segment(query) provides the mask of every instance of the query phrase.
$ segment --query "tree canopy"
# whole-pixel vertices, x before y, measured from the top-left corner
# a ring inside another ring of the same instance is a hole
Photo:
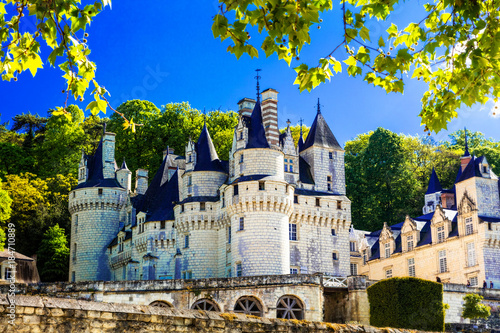
[[[468,319],[475,320],[481,318],[488,318],[491,314],[491,308],[486,305],[481,303],[484,297],[480,295],[471,293],[463,297],[464,302],[462,312],[462,317]]]
[[[437,0],[422,4],[422,17],[415,17],[412,22],[398,26],[392,20],[391,15],[402,0],[341,0],[338,5],[331,0],[299,1],[273,0],[251,0],[243,1],[219,0],[221,12],[213,17],[212,31],[215,38],[232,40],[227,50],[239,57],[245,53],[256,58],[263,52],[267,56],[274,54],[294,67],[297,74],[295,82],[301,90],[309,90],[343,71],[354,77],[360,76],[368,83],[390,92],[402,93],[409,78],[424,81],[428,87],[422,98],[421,120],[427,131],[439,131],[446,128],[449,121],[455,118],[460,107],[486,103],[490,99],[497,102],[500,94],[500,59],[497,55],[500,45],[499,7],[497,0],[470,1],[452,0]],[[92,88],[93,100],[85,107],[95,115],[111,107],[106,98],[108,91],[95,80],[95,65],[91,60],[85,29],[104,8],[111,5],[111,0],[101,0],[96,2],[59,0],[50,2],[2,0],[0,4],[0,46],[0,71],[3,80],[17,80],[20,73],[29,70],[33,76],[46,63],[61,68],[66,83],[64,107],[57,108],[56,114],[71,115],[66,109],[70,95],[81,102],[86,92]],[[305,45],[311,43],[311,29],[321,27],[324,13],[338,11],[343,29],[337,35],[337,44],[325,44],[325,53],[316,64],[300,63],[300,54]],[[370,21],[392,21],[391,27],[379,34],[370,30]],[[36,29],[32,32],[22,32],[19,28],[28,17],[34,18]],[[136,121],[115,110],[123,117],[125,126],[135,129]],[[254,33],[262,36],[262,43],[255,44],[250,38]],[[50,53],[42,54],[41,49],[45,45],[51,49]]]

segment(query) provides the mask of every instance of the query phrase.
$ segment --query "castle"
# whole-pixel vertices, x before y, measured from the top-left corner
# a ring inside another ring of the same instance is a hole
[[[278,130],[278,91],[268,89],[257,95],[257,101],[246,97],[239,102],[239,121],[235,128],[229,161],[220,161],[205,124],[197,141],[187,143],[184,156],[177,155],[170,149],[165,150],[161,166],[149,184],[147,170],[137,169],[135,187],[132,189],[132,174],[125,162],[118,169],[115,159],[115,134],[105,131],[98,147],[93,155],[82,155],[79,167],[78,186],[70,193],[69,208],[72,218],[70,268],[69,281],[117,280],[191,279],[264,275],[326,273],[337,276],[350,275],[349,232],[351,221],[350,201],[345,194],[344,152],[321,114],[319,106],[308,136],[295,145],[289,126],[282,135]]]
[[[352,230],[350,235],[352,264],[359,268],[358,272],[372,279],[378,280],[395,276],[412,276],[447,283],[463,284],[473,287],[482,287],[485,280],[488,288],[500,288],[500,182],[485,157],[476,157],[469,154],[466,137],[465,152],[461,159],[461,165],[452,189],[443,189],[436,173],[433,168],[425,196],[425,204],[422,216],[413,218],[407,216],[403,222],[390,226],[385,224],[382,230],[371,232]]]

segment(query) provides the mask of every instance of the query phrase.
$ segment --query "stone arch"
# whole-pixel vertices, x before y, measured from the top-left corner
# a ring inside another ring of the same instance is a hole
[[[261,317],[263,317],[263,306],[260,300],[253,296],[242,296],[236,301],[233,312],[238,313],[242,313],[247,315],[251,315]]]
[[[212,311],[221,312],[219,305],[214,301],[210,299],[204,298],[197,300],[191,307],[191,309],[196,310]]]
[[[304,304],[297,296],[291,295],[283,295],[278,301],[276,307],[276,312],[277,318],[290,319],[296,319],[300,320],[304,319],[304,312],[305,308]]]
[[[159,307],[166,308],[173,308],[173,305],[170,303],[162,300],[158,300],[150,303],[149,306]]]

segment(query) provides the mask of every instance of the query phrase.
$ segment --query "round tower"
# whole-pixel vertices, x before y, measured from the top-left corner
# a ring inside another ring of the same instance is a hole
[[[107,247],[117,235],[119,228],[119,222],[120,210],[126,200],[127,190],[120,185],[116,178],[114,154],[115,138],[115,133],[105,132],[101,141],[93,156],[84,154],[80,163],[79,184],[69,195],[69,211],[72,219],[71,230],[70,259],[69,281],[80,281],[111,280],[111,272],[107,252]]]

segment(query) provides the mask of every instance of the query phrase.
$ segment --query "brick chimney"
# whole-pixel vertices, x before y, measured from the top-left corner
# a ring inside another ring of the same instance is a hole
[[[263,123],[265,130],[268,143],[272,146],[279,146],[279,136],[277,108],[278,100],[278,92],[270,87],[262,92],[262,101],[261,105],[262,111]]]

